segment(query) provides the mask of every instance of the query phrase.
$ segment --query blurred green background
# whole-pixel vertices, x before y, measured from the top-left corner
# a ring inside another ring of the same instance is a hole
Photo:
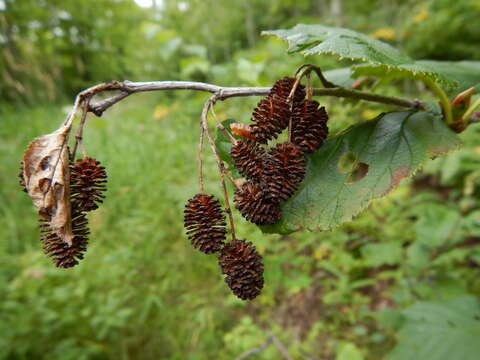
[[[303,22],[349,27],[393,44],[415,58],[480,60],[480,1],[280,0],[215,1],[211,0],[0,0],[0,359],[234,359],[260,346],[248,359],[284,359],[277,342],[281,342],[293,359],[408,359],[405,336],[418,321],[413,314],[420,312],[434,325],[451,308],[479,311],[473,296],[480,292],[480,208],[477,201],[480,189],[480,128],[474,125],[461,136],[464,148],[429,163],[423,170],[384,199],[375,201],[366,212],[333,232],[297,233],[287,236],[265,235],[235,213],[239,236],[254,242],[264,258],[266,284],[262,295],[252,302],[242,302],[231,295],[221,276],[214,256],[206,256],[192,249],[182,229],[183,205],[197,191],[196,168],[196,131],[202,104],[208,94],[185,91],[137,94],[108,110],[101,119],[89,115],[85,137],[86,150],[108,168],[109,188],[104,206],[90,216],[92,236],[86,258],[80,265],[70,270],[56,269],[41,252],[36,215],[29,198],[20,190],[17,176],[21,155],[32,138],[53,131],[64,118],[77,91],[107,80],[181,80],[204,81],[227,86],[268,86],[306,61],[331,69],[346,65],[332,58],[288,56],[285,44],[259,35],[261,30],[284,28]],[[357,121],[369,119],[389,107],[328,98],[320,100],[330,112],[330,127],[332,135]],[[259,98],[225,100],[215,110],[220,119],[234,118],[245,123]],[[376,90],[387,94],[426,99],[434,99],[421,84],[402,80]],[[206,182],[208,191],[219,195],[218,175],[212,155],[206,151]],[[427,331],[427,339],[444,339]],[[447,359],[467,358],[444,353]]]

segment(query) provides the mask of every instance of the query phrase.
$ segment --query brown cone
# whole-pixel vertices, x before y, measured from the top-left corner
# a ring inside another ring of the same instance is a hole
[[[193,246],[206,254],[218,252],[222,247],[226,237],[226,228],[225,217],[220,203],[213,195],[201,194],[196,194],[193,198],[188,200],[184,212],[184,225],[187,231],[187,235]]]
[[[320,107],[318,102],[311,100],[304,100],[303,102],[294,108],[293,115],[292,138],[292,142],[299,146],[304,153],[311,153],[313,152],[322,146],[328,134],[328,129],[327,125],[328,117],[327,113],[324,107]]]
[[[253,123],[250,127],[256,141],[265,145],[270,140],[275,138],[288,126],[290,117],[291,116],[290,105],[283,99],[275,95],[269,95],[262,99],[257,105],[252,114],[252,119]]]
[[[102,203],[105,197],[102,193],[106,191],[107,175],[104,167],[100,166],[100,162],[93,158],[87,157],[78,160],[71,166],[71,181],[70,185],[71,193],[71,197],[73,201],[74,207],[80,211],[91,211],[97,209],[99,203]]]
[[[235,205],[245,219],[258,225],[274,224],[281,218],[281,210],[278,202],[267,193],[261,185],[249,181],[244,183],[241,188],[236,190],[234,199]]]
[[[58,267],[65,268],[69,268],[78,264],[78,260],[83,259],[84,255],[83,254],[86,250],[88,242],[88,237],[89,233],[88,226],[88,221],[84,213],[74,211],[72,215],[72,229],[74,236],[71,247],[65,242],[55,233],[51,229],[49,225],[45,220],[41,220],[40,228],[42,233],[41,238],[42,246],[45,254],[52,258],[53,263]]]
[[[265,150],[253,141],[245,139],[246,140],[239,140],[233,145],[230,153],[234,163],[235,167],[239,172],[242,175],[253,181],[260,182],[263,176],[263,172],[265,156]]]
[[[294,107],[304,99],[305,95],[305,87],[299,83],[294,95],[292,104],[288,103],[287,99],[295,82],[295,78],[285,77],[275,83],[267,96],[258,103],[252,114],[252,118],[253,124],[250,126],[252,135],[253,134],[257,142],[265,144],[272,139],[277,138],[278,134],[288,127],[291,116],[291,107]]]
[[[251,300],[260,294],[264,284],[264,280],[263,276],[264,268],[261,255],[256,250],[252,243],[244,240],[235,239],[225,245],[219,258],[219,263],[223,274],[227,275],[225,280],[229,287],[236,296],[243,300]]]
[[[265,174],[265,184],[268,196],[273,201],[285,201],[294,193],[303,179],[305,174],[305,168],[306,164],[304,156],[300,148],[296,145],[292,143],[287,142],[279,144],[269,152],[264,172]]]
[[[274,94],[286,101],[289,95],[296,80],[296,78],[292,77],[285,77],[277,80],[270,91],[270,94]],[[293,98],[293,104],[300,103],[304,99],[306,94],[305,91],[305,86],[298,84],[298,85]]]

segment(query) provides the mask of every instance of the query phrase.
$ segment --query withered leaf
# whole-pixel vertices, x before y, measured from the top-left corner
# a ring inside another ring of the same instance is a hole
[[[50,228],[62,239],[68,244],[72,245],[73,235],[71,225],[70,180],[68,140],[71,124],[63,124],[59,129],[50,134],[39,136],[32,141],[27,148],[23,156],[23,178],[29,195],[38,211],[39,215],[50,223]]]

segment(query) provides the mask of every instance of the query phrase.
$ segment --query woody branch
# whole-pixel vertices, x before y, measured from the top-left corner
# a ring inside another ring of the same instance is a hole
[[[100,116],[110,107],[134,93],[143,92],[167,90],[189,90],[209,92],[215,95],[218,100],[222,100],[233,97],[260,96],[267,95],[271,87],[224,87],[207,83],[200,82],[178,81],[164,81],[134,82],[126,80],[121,82],[115,81],[97,85],[82,92],[78,95],[80,99],[92,96],[105,91],[118,91],[117,93],[105,99],[95,102],[90,102],[88,111]],[[408,108],[423,108],[421,101],[387,96],[339,87],[332,87],[330,88],[317,88],[313,89],[313,95],[318,96],[330,96],[342,98],[348,98],[380,103]]]

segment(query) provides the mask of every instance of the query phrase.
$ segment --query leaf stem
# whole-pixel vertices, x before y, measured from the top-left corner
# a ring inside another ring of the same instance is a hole
[[[434,81],[430,79],[423,79],[424,83],[437,95],[441,104],[443,108],[446,123],[450,126],[453,125],[453,118],[451,105],[449,100],[446,94],[442,88]]]
[[[470,117],[472,116],[476,109],[476,108],[480,107],[480,96],[467,110],[464,114],[462,118],[462,122],[466,124],[470,121]]]

